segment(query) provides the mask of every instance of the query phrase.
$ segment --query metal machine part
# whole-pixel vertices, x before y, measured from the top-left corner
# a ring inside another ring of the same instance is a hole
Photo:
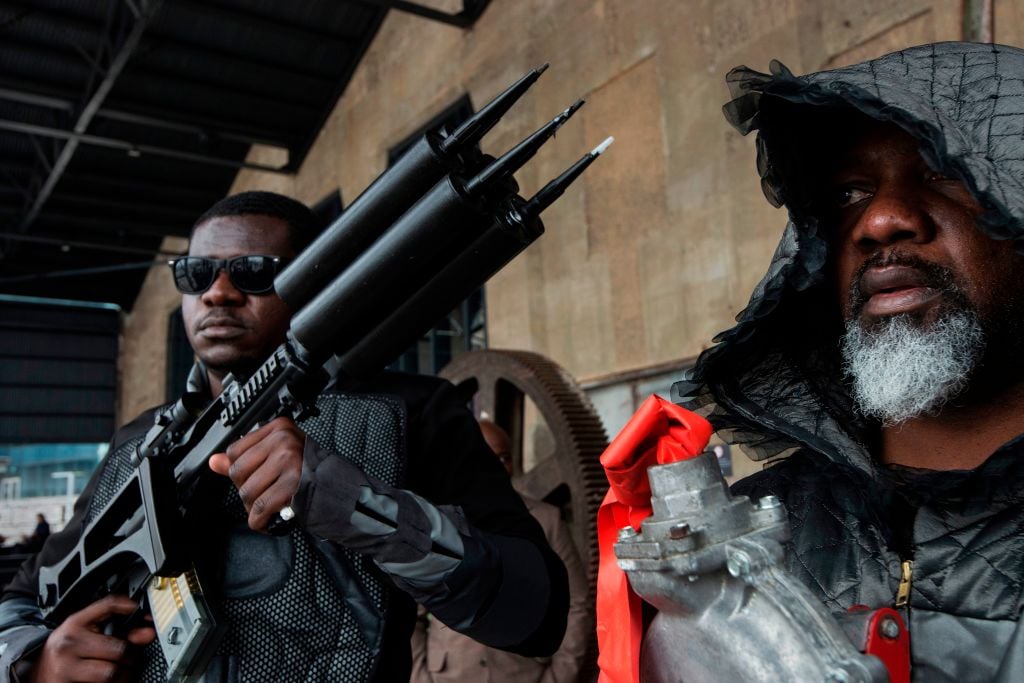
[[[513,443],[513,486],[523,494],[561,507],[587,574],[591,592],[589,604],[596,602],[596,583],[599,555],[597,539],[597,512],[609,484],[598,459],[607,446],[607,437],[601,420],[586,394],[566,370],[542,355],[527,351],[486,349],[460,354],[439,375],[454,383],[467,398],[472,397],[476,412],[487,415],[511,435]],[[523,465],[523,433],[526,399],[533,402],[550,431],[553,441],[528,470]],[[587,681],[596,677],[597,635],[592,634],[578,680]]]
[[[731,495],[712,451],[698,457],[649,468],[653,514],[643,522],[640,533],[624,527],[614,548],[619,566],[627,573],[632,590],[658,610],[645,635],[641,653],[640,672],[644,683],[736,681],[816,681],[832,683],[882,683],[889,679],[881,660],[859,653],[821,602],[784,569],[785,544],[789,534],[786,510],[774,495],[752,502],[747,497]]]
[[[591,584],[596,580],[598,556],[596,519],[598,509],[608,485],[598,458],[607,446],[607,438],[602,422],[586,395],[573,378],[560,366],[542,355],[526,351],[489,349],[460,354],[439,373],[458,387],[468,398],[472,395],[475,410],[487,415],[508,432],[513,440],[513,483],[517,490],[538,500],[543,500],[562,507]],[[546,423],[553,439],[550,450],[541,454],[536,463],[528,470],[524,468],[522,432],[526,398],[531,400]]]

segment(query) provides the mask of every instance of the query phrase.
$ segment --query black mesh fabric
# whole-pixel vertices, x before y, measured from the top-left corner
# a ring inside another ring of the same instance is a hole
[[[294,553],[293,571],[280,589],[269,595],[240,599],[225,599],[218,609],[227,628],[225,636],[215,656],[232,659],[240,681],[285,683],[368,680],[373,672],[377,658],[376,643],[367,643],[349,605],[305,533],[297,530],[289,535]],[[406,416],[403,404],[393,398],[326,394],[317,399],[319,415],[304,422],[301,427],[313,439],[389,485],[400,486],[404,478]],[[89,509],[91,518],[131,473],[130,456],[143,437],[137,437],[122,444],[106,462]],[[353,551],[341,550],[363,595],[367,596],[382,621],[388,605],[387,580],[371,561]],[[167,668],[157,642],[147,647],[143,657],[146,664],[138,679],[147,683],[164,682]],[[223,504],[227,518],[243,523],[247,515],[235,489],[229,486]]]
[[[127,441],[108,457],[104,464],[104,471],[99,478],[85,515],[84,525],[88,525],[103,508],[113,497],[123,483],[127,480],[134,470],[131,461],[132,455],[145,438],[143,434]]]
[[[800,161],[787,158],[788,142],[801,136],[779,102],[802,107],[836,107],[853,109],[877,119],[896,123],[918,138],[922,155],[935,170],[963,180],[985,209],[979,227],[994,238],[1024,241],[1024,50],[991,44],[943,43],[906,49],[862,64],[799,77],[775,61],[768,75],[738,66],[727,77],[735,98],[724,107],[725,116],[742,133],[757,131],[758,168],[766,196],[774,205],[786,204],[790,219],[768,270],[737,319],[737,325],[715,337],[716,344],[702,353],[690,374],[674,387],[674,397],[709,418],[726,439],[739,444],[755,461],[783,455],[799,445],[870,472],[874,469],[866,444],[868,431],[853,412],[836,364],[837,332],[833,302],[828,302],[823,277],[828,254],[815,217],[803,211],[795,191],[800,179],[790,177]]]

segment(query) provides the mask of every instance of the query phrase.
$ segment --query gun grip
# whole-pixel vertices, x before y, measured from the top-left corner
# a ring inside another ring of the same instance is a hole
[[[145,600],[139,600],[135,611],[128,615],[120,616],[114,616],[103,625],[103,634],[120,638],[122,638],[134,628],[144,625],[150,625],[144,620],[147,613]]]

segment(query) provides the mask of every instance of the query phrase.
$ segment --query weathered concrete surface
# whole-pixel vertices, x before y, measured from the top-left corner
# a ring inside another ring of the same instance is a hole
[[[144,410],[166,402],[166,360],[169,316],[180,304],[180,297],[175,288],[168,269],[159,258],[159,263],[150,269],[132,312],[124,317],[119,369],[121,390],[118,407],[119,425],[129,421]],[[167,253],[179,253],[187,250],[187,240],[180,238],[166,238],[160,250]]]

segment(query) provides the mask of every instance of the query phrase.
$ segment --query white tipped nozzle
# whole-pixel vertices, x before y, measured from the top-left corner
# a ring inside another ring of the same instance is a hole
[[[606,151],[614,141],[614,137],[610,136],[597,146],[597,147],[592,150],[591,154],[596,155],[600,155]]]

